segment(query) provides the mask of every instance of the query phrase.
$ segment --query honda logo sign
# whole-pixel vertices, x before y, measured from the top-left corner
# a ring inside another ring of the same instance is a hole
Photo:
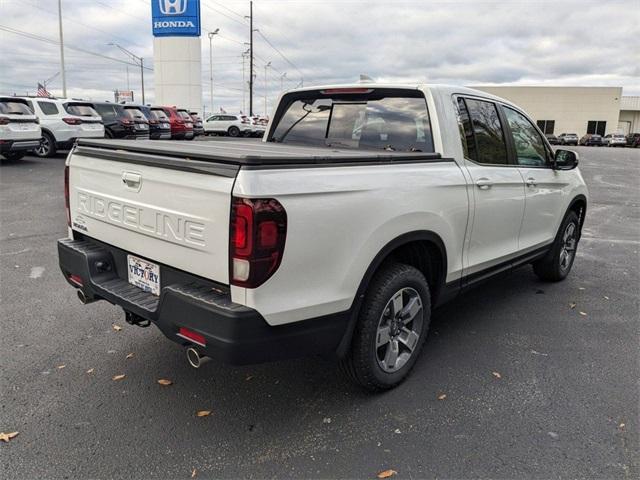
[[[200,19],[200,0],[152,0],[152,21],[153,35],[157,37],[168,36],[200,36],[201,32]]]
[[[180,15],[184,14],[187,8],[187,0],[158,0],[160,12],[164,15]]]

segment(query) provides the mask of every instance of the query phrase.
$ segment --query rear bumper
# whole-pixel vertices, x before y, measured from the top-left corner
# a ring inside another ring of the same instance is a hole
[[[64,239],[58,241],[59,264],[63,274],[70,285],[82,290],[88,300],[106,300],[143,319],[151,321],[171,340],[185,346],[194,346],[203,354],[228,363],[240,365],[320,354],[330,354],[335,352],[347,330],[349,312],[273,327],[255,310],[232,302],[228,287],[214,283],[164,265],[160,265],[161,291],[159,297],[143,291],[127,282],[127,252],[86,237],[78,240]],[[197,346],[177,334],[182,326],[203,336],[206,341],[205,346]],[[69,279],[72,274],[82,279],[82,287]]]
[[[32,150],[36,148],[40,145],[40,139],[20,140],[3,140],[0,144],[0,153],[9,152],[15,152]]]

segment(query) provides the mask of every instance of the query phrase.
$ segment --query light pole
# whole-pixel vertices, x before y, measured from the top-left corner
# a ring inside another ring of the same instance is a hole
[[[141,76],[141,86],[142,100],[142,104],[145,104],[144,76],[144,69],[143,58],[137,56],[131,52],[120,45],[119,44],[110,42],[108,45],[115,46],[131,58],[135,62],[139,62],[137,66],[140,66]]]
[[[66,78],[65,68],[64,51],[63,27],[62,20],[62,9],[61,0],[58,0],[58,10],[59,28],[60,50],[60,57],[61,67],[62,81],[63,97],[65,98],[67,97]]]
[[[246,90],[245,69],[245,59],[249,54],[249,49],[246,50],[246,51],[242,53],[242,86],[243,104],[242,113],[245,114],[246,112]]]
[[[210,109],[213,114],[213,78],[212,45],[212,41],[214,36],[219,33],[219,28],[217,28],[212,32],[208,32],[209,43],[210,51],[210,89]]]
[[[267,114],[267,70],[271,65],[271,61],[269,61],[264,67],[264,115],[266,118]]]

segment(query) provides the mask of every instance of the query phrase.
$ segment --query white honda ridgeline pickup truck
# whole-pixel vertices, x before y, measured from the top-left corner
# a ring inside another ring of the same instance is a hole
[[[196,367],[209,356],[238,365],[313,354],[327,354],[339,360],[346,374],[369,391],[395,387],[408,375],[425,341],[433,309],[484,279],[529,263],[539,278],[550,282],[565,279],[573,264],[587,206],[587,190],[579,170],[576,152],[551,148],[544,136],[521,109],[507,101],[472,89],[444,86],[384,85],[374,83],[298,89],[282,95],[263,142],[247,141],[176,142],[80,140],[66,161],[65,188],[70,238],[58,241],[60,268],[84,304],[103,299],[124,309],[128,323],[143,326],[155,323],[168,338],[187,347],[188,361]]]

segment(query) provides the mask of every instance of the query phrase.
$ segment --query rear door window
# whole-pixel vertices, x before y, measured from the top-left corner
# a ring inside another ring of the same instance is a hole
[[[41,110],[44,115],[55,115],[59,113],[56,103],[50,102],[38,101],[37,103]]]
[[[495,102],[467,98],[463,99],[459,98],[459,103],[469,158],[481,164],[496,165],[506,165],[508,161],[507,151],[503,129]]]
[[[115,117],[115,113],[112,105],[101,105],[99,104],[95,106],[95,109],[103,119],[104,120],[113,120]]]
[[[283,102],[286,106],[284,112],[277,112],[276,125],[269,139],[273,142],[355,149],[434,152],[430,122],[425,97],[418,90],[358,89],[315,91],[294,95],[289,103]]]
[[[88,117],[95,116],[99,116],[98,112],[90,105],[86,104],[78,104],[68,103],[64,105],[65,110],[70,114],[75,115]]]

